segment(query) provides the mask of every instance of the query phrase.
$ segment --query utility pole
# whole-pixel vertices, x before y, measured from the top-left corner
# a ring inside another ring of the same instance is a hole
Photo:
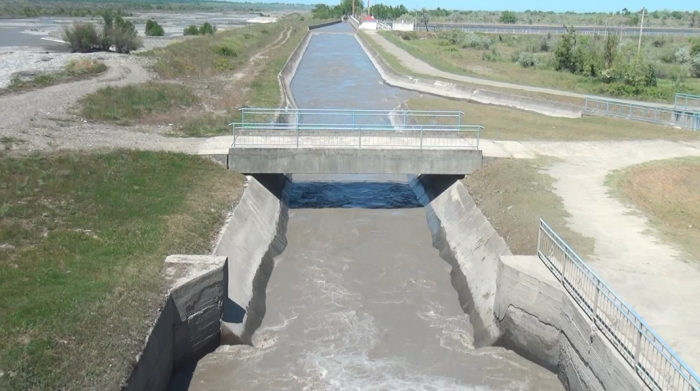
[[[640,26],[640,32],[638,46],[638,56],[640,55],[641,51],[641,46],[643,31],[644,16],[645,12],[645,8],[643,6],[642,13],[642,14]]]
[[[355,17],[356,17],[355,10],[355,0],[353,0],[352,5],[352,16]]]
[[[367,15],[370,16],[371,16],[371,11],[370,0],[368,0],[368,10]]]

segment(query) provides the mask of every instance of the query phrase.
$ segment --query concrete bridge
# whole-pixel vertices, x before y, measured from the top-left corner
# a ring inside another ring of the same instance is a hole
[[[344,174],[348,173],[371,174],[470,174],[482,166],[482,153],[479,147],[479,136],[483,126],[463,124],[463,113],[454,111],[364,110],[311,110],[255,109],[241,109],[241,122],[231,124],[233,131],[233,142],[229,151],[229,167],[239,172],[250,174],[277,173],[300,174]]]

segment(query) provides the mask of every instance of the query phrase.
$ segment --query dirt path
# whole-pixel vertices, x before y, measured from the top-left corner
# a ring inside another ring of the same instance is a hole
[[[557,96],[570,97],[582,99],[589,95],[547,88],[537,87],[490,80],[454,74],[442,71],[413,56],[401,48],[375,32],[368,31],[367,36],[382,47],[387,52],[398,58],[402,65],[416,73],[465,83],[475,85],[479,85],[516,90],[548,94]],[[606,97],[599,97],[601,98],[619,102],[658,107],[665,107],[672,108],[673,105],[636,101],[617,99],[613,99]]]
[[[534,154],[556,157],[562,160],[548,169],[547,173],[556,179],[555,192],[563,199],[564,207],[572,216],[568,221],[568,227],[581,234],[595,239],[595,255],[589,262],[596,272],[653,327],[656,332],[692,367],[700,369],[700,342],[697,325],[700,320],[700,307],[696,304],[700,293],[700,265],[693,263],[676,247],[659,239],[660,235],[651,226],[649,220],[636,210],[623,204],[608,194],[605,178],[611,171],[650,161],[686,156],[700,156],[700,142],[640,141],[624,142],[499,142],[503,144],[516,144]]]

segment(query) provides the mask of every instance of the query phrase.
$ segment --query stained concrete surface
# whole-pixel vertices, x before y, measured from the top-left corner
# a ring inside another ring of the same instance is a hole
[[[403,177],[349,177],[366,183],[327,182],[333,178],[347,181],[348,177],[311,177],[294,175],[295,184],[288,190],[289,204],[300,209],[290,209],[285,252],[275,258],[273,272],[267,284],[265,316],[252,341],[253,346],[224,346],[200,361],[189,384],[189,390],[279,390],[410,389],[473,390],[502,389],[563,390],[556,375],[502,348],[473,349],[470,323],[450,282],[450,267],[432,246],[431,235],[424,212]]]

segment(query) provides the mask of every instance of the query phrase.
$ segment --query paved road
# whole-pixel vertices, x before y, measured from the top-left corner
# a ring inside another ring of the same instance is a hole
[[[381,46],[384,50],[398,58],[401,63],[407,68],[416,73],[460,82],[475,85],[480,85],[501,88],[539,93],[543,93],[558,96],[585,99],[588,95],[567,91],[509,83],[467,76],[459,75],[442,71],[413,56],[375,32],[367,32],[367,36]],[[612,99],[604,97],[597,97],[603,99],[609,99],[616,102],[635,104],[653,107],[673,108],[673,105],[618,99]]]

